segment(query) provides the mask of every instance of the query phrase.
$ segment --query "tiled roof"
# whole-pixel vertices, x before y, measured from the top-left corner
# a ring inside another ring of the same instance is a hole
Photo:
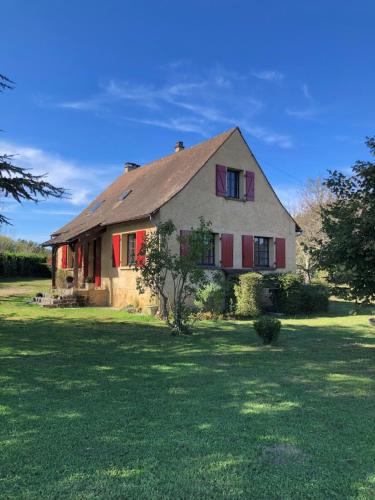
[[[94,228],[103,227],[112,224],[146,218],[155,213],[167,202],[185,187],[188,183],[237,128],[233,128],[225,132],[191,148],[182,150],[121,175],[85,209],[75,218],[67,224],[52,234],[52,238],[43,244],[49,245],[67,242],[73,240],[79,235]]]

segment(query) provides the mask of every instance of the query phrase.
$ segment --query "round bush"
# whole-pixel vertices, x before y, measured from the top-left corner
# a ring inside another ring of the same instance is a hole
[[[281,327],[281,322],[277,319],[273,317],[265,316],[254,322],[254,328],[256,332],[262,339],[264,344],[270,344],[275,342],[278,338]]]

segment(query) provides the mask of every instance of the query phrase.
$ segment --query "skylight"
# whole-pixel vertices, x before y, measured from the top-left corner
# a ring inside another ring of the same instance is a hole
[[[89,208],[88,209],[90,213],[94,213],[104,202],[106,200],[100,200],[96,202],[95,203],[95,204]]]
[[[126,199],[127,197],[131,192],[131,190],[127,191],[125,191],[120,194],[118,198],[119,203],[120,202]]]

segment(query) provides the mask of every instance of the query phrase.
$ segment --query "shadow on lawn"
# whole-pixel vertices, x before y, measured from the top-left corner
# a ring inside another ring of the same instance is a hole
[[[2,353],[1,386],[2,483],[7,492],[44,496],[64,495],[184,497],[263,495],[272,498],[289,494],[324,497],[329,492],[348,497],[358,494],[358,483],[363,483],[373,470],[373,427],[368,424],[373,418],[374,339],[369,328],[364,327],[360,335],[347,327],[332,325],[328,336],[325,327],[298,326],[286,323],[278,347],[262,347],[248,323],[208,323],[201,326],[193,337],[171,337],[163,325],[44,317],[26,322],[12,319],[0,322],[0,337]],[[284,455],[273,460],[270,449]]]

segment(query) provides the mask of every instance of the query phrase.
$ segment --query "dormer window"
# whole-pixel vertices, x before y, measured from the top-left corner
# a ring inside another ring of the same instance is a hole
[[[237,200],[240,196],[240,172],[235,170],[232,170],[228,169],[227,172],[227,197],[232,198],[237,198]]]

